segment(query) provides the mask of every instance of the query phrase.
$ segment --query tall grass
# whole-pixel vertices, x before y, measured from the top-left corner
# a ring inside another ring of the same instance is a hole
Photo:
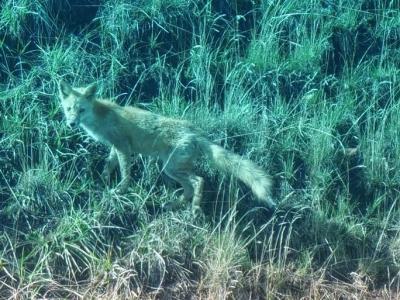
[[[384,297],[395,299],[399,294],[400,241],[399,234],[399,99],[398,1],[275,1],[226,3],[222,1],[103,1],[99,4],[89,0],[81,6],[59,7],[57,1],[7,0],[0,7],[0,264],[0,299],[62,298],[139,299],[187,298],[212,299],[322,299]],[[177,201],[181,189],[162,175],[156,158],[136,157],[132,168],[133,180],[127,195],[115,195],[109,191],[119,175],[107,186],[99,177],[108,148],[94,142],[80,131],[66,128],[57,97],[57,83],[63,77],[79,87],[97,80],[100,94],[122,104],[136,105],[163,115],[189,120],[215,142],[255,161],[274,177],[273,197],[279,204],[275,213],[256,206],[247,188],[228,176],[216,173],[206,162],[199,161],[199,171],[206,179],[202,218],[195,218],[185,203],[174,209],[169,204]],[[78,15],[86,8],[94,17],[71,22],[71,16]]]

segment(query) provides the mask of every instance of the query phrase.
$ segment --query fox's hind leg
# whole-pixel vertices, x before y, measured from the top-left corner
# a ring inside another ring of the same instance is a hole
[[[197,213],[201,211],[200,207],[202,198],[204,181],[202,177],[195,175],[193,171],[194,168],[193,164],[194,156],[191,147],[193,147],[190,143],[176,148],[172,153],[167,156],[161,157],[164,163],[164,171],[168,176],[176,181],[181,184],[184,190],[182,196],[183,200],[192,201],[192,208],[193,212]]]
[[[193,196],[192,201],[192,211],[196,213],[201,212],[201,203],[203,195],[204,180],[202,177],[195,175],[190,175],[189,179],[195,187]]]
[[[202,198],[204,181],[202,177],[196,175],[186,170],[183,170],[167,168],[164,171],[168,176],[176,181],[181,184],[184,190],[183,192],[182,199],[185,201],[192,201],[192,210],[195,214],[201,211],[201,206],[200,208]]]

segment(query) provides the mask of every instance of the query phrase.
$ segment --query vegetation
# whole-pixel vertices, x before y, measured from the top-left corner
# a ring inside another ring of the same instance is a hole
[[[3,0],[0,9],[0,299],[65,298],[112,299],[301,299],[398,298],[400,291],[400,158],[400,73],[400,2],[396,0],[285,1],[153,0],[146,1],[112,0],[59,1],[53,0]],[[62,77],[77,86],[97,81],[102,96],[114,98],[120,105],[133,104],[166,115],[189,120],[206,132],[210,139],[255,161],[274,177],[274,198],[279,205],[275,213],[254,206],[248,188],[200,163],[199,167],[206,180],[204,218],[194,218],[188,206],[170,210],[167,204],[179,198],[177,187],[162,175],[156,159],[138,156],[132,170],[135,179],[127,195],[114,195],[99,177],[108,150],[79,131],[67,128],[57,97],[57,83]]]

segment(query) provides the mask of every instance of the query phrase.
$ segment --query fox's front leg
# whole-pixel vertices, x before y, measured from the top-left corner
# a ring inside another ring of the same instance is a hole
[[[103,179],[106,183],[109,183],[111,174],[114,171],[118,164],[118,156],[115,147],[112,147],[108,157],[106,160],[106,162],[103,171],[101,175]]]
[[[127,152],[123,152],[118,150],[116,151],[120,167],[121,175],[121,180],[118,185],[115,191],[118,193],[125,193],[127,190],[131,178],[130,173],[130,165],[131,161],[130,158],[130,154],[127,154]]]

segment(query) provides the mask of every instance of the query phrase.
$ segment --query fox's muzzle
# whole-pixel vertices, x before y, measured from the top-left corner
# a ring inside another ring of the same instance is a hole
[[[72,120],[68,120],[67,123],[70,128],[75,128],[79,126],[79,121],[78,119],[74,119]]]

